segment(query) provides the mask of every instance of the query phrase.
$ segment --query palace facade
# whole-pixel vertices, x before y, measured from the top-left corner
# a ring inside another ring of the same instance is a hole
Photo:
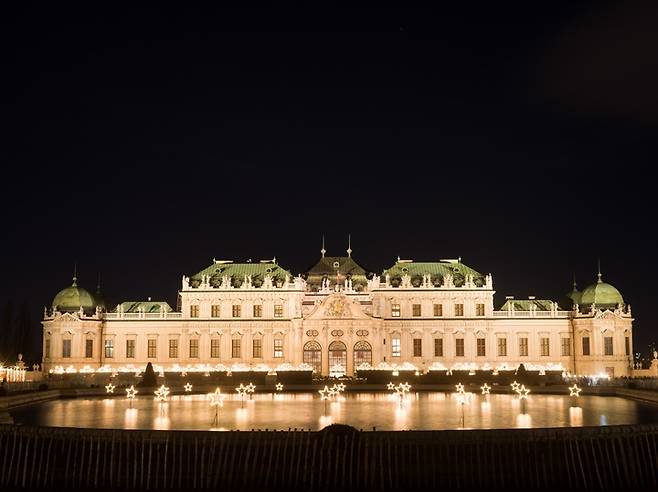
[[[312,368],[318,375],[352,375],[360,368],[415,368],[421,371],[461,368],[482,369],[524,366],[528,369],[561,369],[571,374],[590,375],[605,373],[612,376],[630,375],[632,364],[632,311],[617,289],[600,278],[581,292],[575,288],[562,300],[508,298],[500,308],[494,308],[493,275],[480,273],[456,259],[422,262],[399,259],[380,275],[369,273],[353,259],[350,247],[346,256],[329,257],[323,247],[319,261],[303,274],[295,276],[273,260],[241,263],[219,259],[192,276],[183,276],[176,310],[165,301],[125,301],[107,310],[99,289],[95,295],[77,285],[75,276],[72,285],[59,292],[43,314],[43,369],[56,372],[82,372],[142,369],[149,361],[162,371],[186,368],[224,368],[230,370]]]

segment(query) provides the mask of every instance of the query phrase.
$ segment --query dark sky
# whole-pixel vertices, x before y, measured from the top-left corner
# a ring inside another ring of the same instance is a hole
[[[215,257],[239,260],[277,257],[281,264],[298,274],[318,259],[321,235],[326,233],[328,254],[343,255],[350,232],[355,259],[374,272],[390,266],[398,257],[428,260],[461,256],[466,264],[493,274],[498,306],[506,295],[558,298],[570,289],[574,272],[581,288],[595,280],[597,258],[601,259],[604,278],[618,288],[634,309],[636,349],[656,339],[656,183],[652,168],[658,155],[658,13],[654,3],[565,2],[566,6],[529,4],[533,9],[504,8],[416,11],[370,10],[278,11],[128,9],[64,10],[60,5],[3,12],[2,20],[2,178],[0,182],[3,258],[0,300],[28,301],[36,319],[58,290],[69,284],[74,261],[78,262],[80,284],[92,289],[101,270],[104,290],[112,302],[151,296],[174,304],[182,273],[195,274]]]

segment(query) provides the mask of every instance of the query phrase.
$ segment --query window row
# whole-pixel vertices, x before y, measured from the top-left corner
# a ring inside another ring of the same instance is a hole
[[[499,357],[504,357],[508,355],[508,349],[507,338],[499,336],[496,340],[496,355]],[[571,356],[571,338],[565,337],[560,338],[560,352],[561,356]],[[550,356],[550,337],[539,337],[540,356]],[[412,341],[412,349],[413,357],[422,357],[423,353],[422,344],[423,338],[414,338]],[[434,345],[433,349],[434,357],[444,357],[444,347],[442,338],[436,338],[432,341]],[[476,338],[476,357],[486,357],[486,338]],[[520,337],[518,340],[518,356],[528,356],[528,337]],[[391,338],[391,351],[393,357],[401,357],[401,340],[397,337]],[[613,345],[613,337],[604,337],[603,354],[607,356],[614,356]],[[464,347],[464,338],[455,338],[455,351],[454,356],[461,357],[465,356]],[[583,337],[582,340],[583,355],[590,355],[590,341],[589,337]],[[630,337],[625,337],[625,355],[630,355]]]
[[[464,316],[464,303],[458,303],[453,305],[453,315],[457,317],[460,316]],[[432,313],[434,317],[443,317],[444,315],[443,304],[434,304]],[[391,304],[391,317],[401,317],[401,307],[399,303]],[[412,317],[422,317],[423,315],[421,304],[412,304]],[[476,309],[475,316],[485,316],[485,304],[481,303],[477,303],[475,306]]]
[[[188,358],[200,358],[199,339],[190,339],[188,347]],[[168,357],[172,359],[179,358],[179,339],[169,339],[168,344]],[[280,338],[275,338],[273,348],[273,358],[284,358],[284,340]],[[114,340],[110,339],[106,339],[104,343],[104,358],[115,358],[115,347]],[[231,348],[232,358],[242,358],[241,339],[231,339]],[[220,358],[220,339],[216,338],[210,340],[210,358]],[[157,339],[147,339],[147,358],[157,358]],[[252,358],[262,358],[262,339],[252,339]],[[136,358],[135,339],[126,340],[125,351],[125,358]],[[71,358],[71,339],[64,339],[62,342],[62,358]],[[90,339],[85,339],[85,358],[94,358],[93,352],[94,340]],[[45,357],[50,359],[50,339],[45,340]]]
[[[252,317],[257,318],[263,317],[263,304],[256,304],[252,306]],[[236,318],[242,317],[242,305],[238,304],[231,305],[231,317]],[[216,318],[221,318],[221,305],[211,305],[211,317]],[[283,304],[276,304],[274,307],[273,316],[276,318],[283,318]],[[200,316],[200,306],[195,304],[190,306],[190,317],[197,318]]]

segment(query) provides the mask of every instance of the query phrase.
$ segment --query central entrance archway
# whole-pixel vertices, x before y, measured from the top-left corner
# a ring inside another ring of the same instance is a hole
[[[321,346],[318,342],[314,341],[309,341],[304,345],[303,350],[303,362],[312,366],[314,373],[320,375],[322,372],[322,351]]]
[[[346,345],[341,341],[333,341],[329,346],[329,376],[339,377],[345,375],[347,368],[347,356]]]

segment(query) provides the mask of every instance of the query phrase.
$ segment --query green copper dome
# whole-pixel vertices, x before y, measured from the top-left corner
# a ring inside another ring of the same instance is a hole
[[[575,281],[574,282],[572,291],[568,293],[558,301],[558,305],[565,310],[571,310],[575,304],[581,305],[582,292],[578,290]]]
[[[623,305],[624,301],[620,292],[613,286],[601,280],[601,274],[599,274],[598,282],[589,286],[582,291],[581,300],[580,304],[584,307],[589,307],[592,303],[601,308],[616,308],[619,304]]]
[[[96,302],[93,296],[85,289],[77,285],[76,279],[74,276],[72,285],[61,290],[54,298],[52,304],[52,308],[60,312],[76,312],[80,310],[80,306],[87,313],[91,313],[95,311],[96,306]]]

